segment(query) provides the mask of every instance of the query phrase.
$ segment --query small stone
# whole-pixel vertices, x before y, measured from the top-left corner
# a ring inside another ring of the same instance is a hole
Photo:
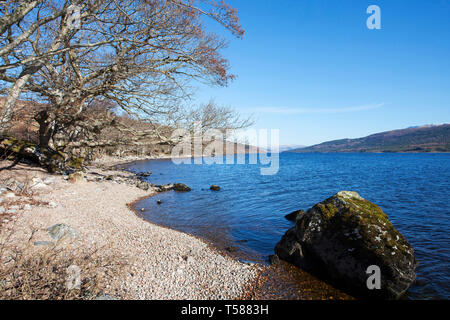
[[[220,186],[216,185],[211,185],[210,188],[210,190],[215,191],[220,191],[221,187],[220,189]]]
[[[48,228],[47,230],[52,238],[56,240],[59,240],[67,237],[74,238],[78,236],[78,232],[76,230],[65,224],[57,224]]]
[[[234,246],[228,246],[230,247],[226,247],[226,250],[229,252],[234,252],[238,251],[238,248]]]
[[[43,180],[43,183],[48,184],[46,185],[52,184],[54,183],[56,178],[51,176],[52,177],[48,177]]]
[[[104,295],[101,295],[95,298],[94,300],[116,300],[118,299],[112,296],[107,294],[102,294]]]
[[[145,211],[145,208],[141,208],[140,211],[143,212]]]
[[[52,201],[51,200],[48,204],[48,205],[50,208],[54,208],[58,207],[58,204],[56,202]]]
[[[276,255],[270,255],[268,256],[269,262],[272,265],[276,265],[280,264],[280,260],[278,256]]]
[[[69,174],[68,180],[73,183],[82,183],[86,182],[86,180],[84,176],[83,172],[75,172],[71,174]]]
[[[53,246],[54,244],[54,242],[48,241],[35,241],[34,244],[36,246]]]
[[[157,200],[157,204],[160,205],[162,204],[162,201],[161,200]]]

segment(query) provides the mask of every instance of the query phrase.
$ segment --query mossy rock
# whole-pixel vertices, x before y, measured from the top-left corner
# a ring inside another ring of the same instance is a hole
[[[66,165],[73,169],[75,171],[83,171],[84,158],[82,157],[73,157],[66,161]]]
[[[275,251],[279,257],[319,276],[326,279],[356,295],[396,299],[403,295],[415,279],[415,270],[417,266],[413,248],[398,230],[394,227],[380,207],[363,198],[356,192],[342,191],[327,199],[315,205],[299,218],[296,222],[296,226],[286,232],[281,241],[276,246]],[[367,285],[367,267],[377,265],[381,271],[381,289],[368,290]]]
[[[25,159],[37,164],[45,168],[50,172],[61,172],[65,170],[65,156],[63,153],[49,149],[41,149],[38,144],[28,141],[18,139],[8,136],[0,138],[0,150],[4,153],[8,154],[10,158],[15,160],[20,159]]]

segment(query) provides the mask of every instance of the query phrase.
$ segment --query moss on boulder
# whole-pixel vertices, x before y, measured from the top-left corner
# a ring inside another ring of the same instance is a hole
[[[38,144],[28,141],[22,140],[9,136],[0,137],[0,150],[4,156],[5,155],[12,160],[25,159],[46,168],[49,172],[53,173],[71,171],[71,172],[82,171],[83,169],[84,158],[69,157],[66,153],[48,148],[41,148]]]
[[[282,239],[276,246],[275,251],[280,258],[296,265],[301,268],[316,274],[330,281],[356,295],[396,299],[403,295],[415,279],[415,270],[417,262],[414,256],[414,250],[404,237],[394,227],[380,207],[363,198],[357,192],[341,191],[328,199],[315,205],[299,218],[296,222],[296,226],[286,232]],[[366,284],[368,276],[365,271],[371,264],[379,267],[381,271],[381,289],[369,290]]]

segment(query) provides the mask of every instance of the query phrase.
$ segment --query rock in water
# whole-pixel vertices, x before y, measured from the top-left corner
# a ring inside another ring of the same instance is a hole
[[[148,177],[153,173],[150,171],[146,172],[142,172],[137,174],[139,176],[144,177]]]
[[[149,190],[150,186],[150,184],[144,181],[137,181],[136,183],[136,187],[145,191]]]
[[[293,264],[305,270],[327,279],[357,296],[375,297],[391,299],[396,299],[402,296],[414,281],[417,262],[414,256],[414,250],[404,237],[393,226],[386,215],[378,206],[363,198],[356,192],[341,191],[330,198],[315,205],[296,221],[296,226],[287,231],[275,248],[275,252],[280,258]],[[379,266],[381,273],[381,288],[369,290],[367,285],[368,279],[372,274],[366,274],[368,267],[373,265]]]
[[[294,222],[304,214],[305,214],[305,211],[303,210],[298,210],[286,215],[285,218],[290,221],[294,221]]]
[[[210,188],[210,190],[215,191],[220,191],[221,187],[220,189],[220,186],[216,185],[211,185]]]
[[[184,184],[180,183],[175,183],[173,186],[173,190],[179,192],[186,192],[191,191],[191,188],[190,188]]]

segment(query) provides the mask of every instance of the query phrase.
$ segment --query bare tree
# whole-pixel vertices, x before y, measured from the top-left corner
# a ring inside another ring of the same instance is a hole
[[[242,129],[248,127],[254,123],[251,117],[243,117],[231,107],[218,105],[214,100],[211,100],[207,103],[190,109],[184,110],[177,125],[179,127],[186,129],[190,132],[194,132],[196,127],[201,127],[202,133],[210,129],[216,129],[225,133],[226,131]]]
[[[64,7],[58,7],[62,1],[55,1],[54,6],[63,12],[56,18],[37,28],[33,37],[28,37],[20,46],[26,45],[27,51],[13,50],[8,54],[16,59],[12,61],[3,60],[4,70],[18,70],[14,73],[0,70],[0,80],[13,85],[8,96],[15,100],[14,94],[23,91],[33,94],[35,98],[48,102],[49,107],[35,116],[40,125],[40,144],[42,148],[54,147],[52,139],[58,132],[66,132],[72,139],[73,144],[80,144],[79,135],[113,120],[105,116],[92,127],[92,112],[87,122],[86,112],[90,111],[94,101],[108,101],[134,117],[146,119],[150,129],[139,132],[141,136],[154,134],[166,124],[180,124],[180,117],[198,118],[202,114],[203,121],[208,125],[231,126],[233,120],[236,127],[246,125],[234,118],[232,110],[211,105],[202,109],[188,113],[181,109],[181,100],[190,96],[189,84],[192,80],[205,82],[214,85],[226,86],[235,76],[229,73],[228,61],[219,53],[226,44],[222,39],[206,30],[204,18],[211,18],[220,23],[238,37],[244,35],[235,10],[224,3],[211,0],[115,0],[96,1],[92,0],[81,3],[74,1],[64,1]],[[74,3],[80,4],[79,24],[76,29],[69,28],[68,22],[70,18],[68,7]],[[12,44],[23,30],[19,27],[15,37],[5,41]],[[0,123],[8,123],[8,110],[7,115]],[[8,68],[18,62],[21,67]],[[60,12],[52,7],[51,13]],[[123,130],[134,130],[117,126]],[[21,61],[28,61],[25,65]]]
[[[0,79],[6,87],[9,82],[10,87],[2,90],[8,94],[0,115],[0,132],[4,133],[8,128],[13,115],[15,105],[24,87],[28,82],[33,74],[37,72],[47,63],[54,58],[55,54],[68,49],[62,44],[67,43],[67,39],[74,36],[74,30],[71,26],[72,12],[75,8],[80,12],[79,19],[83,19],[92,13],[93,9],[98,7],[98,3],[89,1],[85,2],[80,0],[70,1],[33,1],[29,0],[23,1],[10,0],[0,2],[0,11],[3,15],[0,19]],[[59,20],[59,32],[52,35],[47,31],[49,25]]]

